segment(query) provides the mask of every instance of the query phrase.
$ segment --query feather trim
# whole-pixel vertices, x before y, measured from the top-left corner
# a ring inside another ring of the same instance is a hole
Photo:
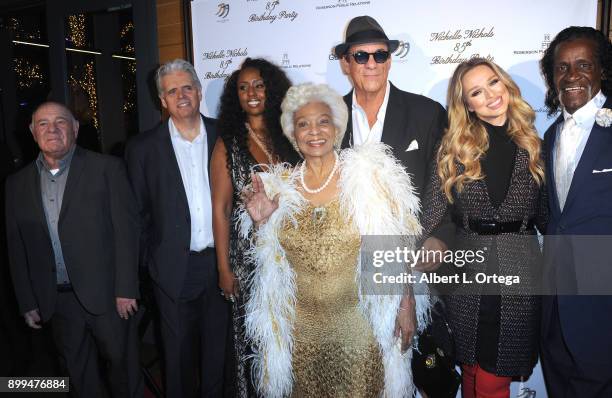
[[[271,198],[279,193],[279,207],[263,225],[255,232],[250,250],[247,255],[255,266],[249,280],[250,295],[245,307],[246,316],[245,321],[246,332],[255,350],[253,365],[253,376],[260,395],[271,398],[289,396],[292,390],[293,378],[292,370],[293,332],[293,324],[295,316],[295,277],[294,272],[287,260],[283,249],[278,239],[278,232],[286,220],[292,220],[296,223],[294,216],[304,204],[304,199],[295,188],[293,172],[282,165],[270,167],[270,172],[260,174],[267,194]],[[247,236],[252,223],[246,209],[239,209],[239,219],[243,236]]]
[[[273,166],[269,172],[260,174],[268,196],[272,197],[279,193],[279,207],[265,224],[255,232],[252,248],[247,254],[256,265],[250,279],[250,298],[246,305],[246,333],[256,350],[253,367],[256,384],[260,394],[267,397],[283,397],[291,394],[293,381],[292,367],[293,333],[293,324],[295,316],[295,275],[278,240],[278,234],[285,222],[296,223],[295,216],[305,204],[305,200],[295,187],[296,173],[282,166]],[[362,235],[403,235],[408,237],[404,244],[414,250],[416,236],[422,232],[418,219],[419,203],[409,176],[398,161],[393,158],[389,147],[383,144],[368,144],[355,149],[344,150],[340,155],[341,169],[339,181],[341,207],[356,224]],[[363,295],[359,291],[360,308],[371,326],[380,347],[385,371],[385,397],[411,397],[414,390],[411,374],[412,350],[402,355],[397,339],[393,335],[397,313],[401,299],[400,295]],[[419,332],[424,329],[429,319],[429,296],[426,292],[415,296],[418,327]],[[252,224],[247,212],[242,208],[239,218],[242,236],[248,236]],[[356,278],[361,275],[361,264],[356,264]]]
[[[390,146],[380,143],[359,146],[355,149],[344,150],[341,156],[341,172],[339,180],[341,203],[356,224],[361,235],[401,235],[403,245],[411,249],[416,249],[416,238],[423,232],[418,219],[420,205],[409,176],[401,164],[393,157]],[[385,397],[412,397],[414,390],[411,365],[412,349],[402,354],[398,339],[393,335],[396,317],[402,297],[398,295],[363,295],[360,288],[360,307],[370,324],[381,349],[385,373]],[[419,294],[415,295],[417,322],[417,330],[422,332],[428,323],[430,303],[427,286],[419,286]],[[358,262],[356,270],[357,279],[361,274],[361,264]]]

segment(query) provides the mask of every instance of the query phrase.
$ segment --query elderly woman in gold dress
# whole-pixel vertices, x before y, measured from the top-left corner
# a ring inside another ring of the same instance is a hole
[[[412,397],[414,390],[410,368],[412,337],[425,327],[430,297],[426,294],[414,295],[409,287],[401,294],[367,294],[360,285],[361,268],[360,257],[361,235],[402,235],[415,237],[422,231],[417,216],[419,204],[408,174],[390,154],[390,149],[383,144],[373,144],[338,152],[347,124],[348,112],[342,97],[326,85],[304,84],[290,88],[282,104],[281,122],[284,133],[305,160],[296,167],[273,166],[266,172],[253,177],[252,189],[245,191],[245,208],[241,217],[243,236],[254,230],[250,254],[256,266],[251,278],[251,295],[246,305],[246,332],[256,350],[253,373],[259,393],[267,397],[295,396],[342,397]],[[408,249],[414,249],[414,239],[406,239]]]

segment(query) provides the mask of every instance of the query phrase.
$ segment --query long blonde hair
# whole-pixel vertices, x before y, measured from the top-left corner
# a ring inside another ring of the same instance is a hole
[[[452,192],[453,187],[460,193],[466,182],[479,180],[483,178],[480,160],[489,148],[488,135],[483,123],[474,112],[470,112],[464,99],[462,79],[467,72],[480,65],[485,65],[492,69],[506,87],[509,93],[509,102],[507,114],[508,126],[508,135],[517,146],[526,150],[529,155],[529,169],[538,186],[544,182],[544,168],[540,157],[541,143],[534,126],[535,113],[528,103],[523,100],[519,88],[508,74],[494,63],[482,58],[473,58],[458,65],[450,81],[447,96],[449,126],[442,139],[437,155],[437,173],[441,180],[441,187],[450,203],[453,203]],[[462,164],[464,170],[460,174],[456,163]]]

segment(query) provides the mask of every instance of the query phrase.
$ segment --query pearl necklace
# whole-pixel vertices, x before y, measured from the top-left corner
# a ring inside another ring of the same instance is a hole
[[[307,187],[304,179],[306,164],[306,160],[301,164],[300,169],[300,180],[302,187],[304,191],[310,194],[316,194],[324,190],[328,186],[337,170],[339,165],[338,158],[338,154],[334,151],[335,158],[334,165],[330,173],[324,183],[320,187],[315,189],[311,189]]]
[[[250,136],[256,144],[262,151],[266,156],[270,165],[274,163],[273,158],[272,156],[258,136],[257,136],[248,123],[246,123],[246,126],[248,130]]]

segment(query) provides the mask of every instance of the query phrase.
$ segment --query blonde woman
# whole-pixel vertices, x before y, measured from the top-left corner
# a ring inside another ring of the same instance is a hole
[[[424,227],[426,235],[438,226],[446,212],[450,212],[456,229],[454,250],[481,250],[482,256],[460,267],[465,279],[473,282],[458,285],[446,298],[448,315],[455,339],[458,362],[463,366],[462,397],[508,397],[511,377],[529,376],[537,359],[539,301],[535,294],[541,257],[535,229],[545,231],[546,207],[541,141],[534,128],[534,111],[521,97],[520,91],[509,75],[493,62],[477,58],[459,64],[451,79],[447,95],[449,124],[437,154],[437,166],[432,173],[424,204]],[[479,283],[483,276],[518,276],[519,283],[499,284],[499,280],[488,279],[493,283]],[[425,271],[435,271],[435,264],[425,264],[420,268]]]

